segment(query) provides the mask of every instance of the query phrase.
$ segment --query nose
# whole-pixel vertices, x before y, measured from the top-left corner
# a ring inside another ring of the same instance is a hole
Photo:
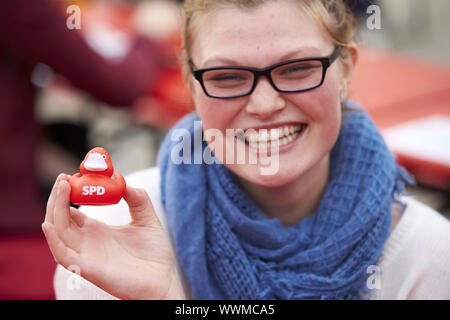
[[[286,107],[286,102],[280,94],[280,92],[276,91],[272,86],[267,78],[261,77],[258,81],[254,90],[250,95],[246,108],[246,111],[251,115],[261,120],[269,119]]]

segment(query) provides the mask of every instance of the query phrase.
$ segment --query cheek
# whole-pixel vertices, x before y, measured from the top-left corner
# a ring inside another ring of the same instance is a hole
[[[339,97],[339,89],[336,83],[324,83],[321,87],[305,93],[298,94],[292,101],[297,107],[311,125],[318,126],[327,126],[333,127],[340,125],[340,121],[341,105]]]
[[[329,91],[317,97],[317,103],[315,113],[315,120],[313,124],[316,130],[316,142],[322,146],[324,152],[329,152],[334,144],[338,136],[341,124],[341,106],[339,98],[339,93],[335,90],[323,87]]]
[[[199,94],[198,91],[193,97],[196,111],[202,122],[202,126],[205,138],[211,150],[213,150],[216,157],[224,163],[225,163],[225,155],[229,152],[233,153],[234,147],[228,151],[229,146],[234,146],[234,135],[227,134],[227,129],[234,129],[233,123],[237,115],[242,108],[242,102],[238,100],[233,100],[216,99],[208,97],[201,91]]]
[[[241,103],[237,100],[214,99],[206,96],[200,87],[196,87],[193,91],[193,99],[195,107],[195,110],[202,121],[203,128],[204,130],[211,129],[216,129],[221,131],[224,133],[227,128],[233,128],[232,124],[234,119],[241,108]]]
[[[340,99],[339,74],[336,69],[332,69],[333,72],[330,71],[327,75],[323,85],[316,90],[312,90],[312,98],[314,101],[315,107],[313,111],[315,117],[319,119],[328,119],[329,121],[336,120],[340,119],[340,115],[341,105]],[[330,122],[329,125],[333,125]]]
[[[341,106],[338,82],[330,75],[321,87],[304,94],[300,94],[296,97],[296,101],[292,101],[302,112],[309,123],[309,133],[311,138],[309,148],[323,154],[329,152],[334,144],[338,136],[341,124]]]
[[[317,120],[317,124],[326,132],[330,134],[335,135],[340,128],[341,116],[341,103],[339,97],[339,90],[336,90],[336,88],[323,87],[323,93],[318,95],[316,101],[317,101],[315,110],[314,114]]]
[[[213,129],[217,129],[221,131],[225,131],[227,121],[226,118],[227,118],[226,111],[219,116],[219,110],[218,105],[221,103],[215,103],[214,99],[210,99],[207,97],[201,97],[195,101],[196,111],[198,115],[202,121],[203,130]]]

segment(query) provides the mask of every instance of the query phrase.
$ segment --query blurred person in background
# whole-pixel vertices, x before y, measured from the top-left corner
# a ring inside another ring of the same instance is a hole
[[[40,192],[36,171],[36,154],[39,143],[44,137],[42,128],[33,115],[37,90],[30,80],[34,66],[39,63],[46,64],[55,72],[69,80],[72,85],[88,93],[93,97],[110,105],[127,107],[132,105],[135,100],[149,91],[156,82],[167,61],[166,53],[156,42],[146,36],[137,36],[131,49],[120,62],[111,63],[95,52],[85,41],[78,30],[69,30],[66,24],[66,18],[58,2],[50,0],[17,0],[0,2],[0,99],[2,113],[0,124],[0,202],[3,208],[0,218],[0,234],[33,231],[39,230],[45,206],[44,199]],[[80,142],[73,141],[74,149]]]

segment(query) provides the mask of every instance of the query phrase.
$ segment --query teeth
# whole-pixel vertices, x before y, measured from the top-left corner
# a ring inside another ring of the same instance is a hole
[[[273,148],[281,146],[289,143],[296,139],[299,134],[303,130],[302,125],[290,125],[276,128],[255,130],[253,129],[248,130],[243,137],[245,137],[245,142],[251,147],[255,149],[262,149]]]
[[[279,130],[277,129],[271,129],[270,132],[270,140],[273,141],[278,140],[280,135],[279,134]]]
[[[283,137],[284,135],[284,129],[282,128],[278,128],[278,133],[279,137]]]
[[[259,141],[262,142],[266,142],[267,144],[268,134],[268,133],[266,129],[262,129],[260,130],[259,131]]]
[[[245,140],[249,143],[267,143],[277,141],[281,142],[284,141],[292,141],[296,136],[297,132],[301,129],[301,125],[291,125],[289,126],[285,126],[277,128],[273,128],[269,130],[265,129],[261,129],[256,131],[251,129],[251,132],[247,132],[245,135]],[[286,138],[290,136],[290,140],[283,140],[283,138]]]
[[[273,147],[278,147],[280,144],[280,140],[278,139],[276,140],[274,140],[270,142],[272,148]]]

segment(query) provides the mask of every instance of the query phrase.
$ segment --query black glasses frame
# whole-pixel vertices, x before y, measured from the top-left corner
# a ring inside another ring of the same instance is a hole
[[[331,65],[339,56],[342,46],[336,46],[332,54],[326,57],[314,57],[290,60],[275,64],[261,69],[257,68],[233,66],[214,67],[201,69],[194,69],[192,60],[189,62],[191,70],[195,79],[200,83],[205,94],[210,97],[220,99],[229,99],[241,97],[249,95],[254,91],[259,77],[263,76],[267,77],[271,85],[276,91],[286,93],[295,93],[308,91],[319,87],[323,84],[327,70]],[[319,84],[309,88],[294,90],[284,90],[277,87],[274,82],[271,75],[272,70],[278,67],[288,64],[298,62],[303,62],[305,61],[320,61],[322,64],[322,77]],[[208,93],[205,87],[203,79],[203,74],[208,71],[215,70],[225,70],[223,69],[244,70],[252,72],[254,76],[253,84],[249,91],[243,94],[227,97],[215,96]]]

